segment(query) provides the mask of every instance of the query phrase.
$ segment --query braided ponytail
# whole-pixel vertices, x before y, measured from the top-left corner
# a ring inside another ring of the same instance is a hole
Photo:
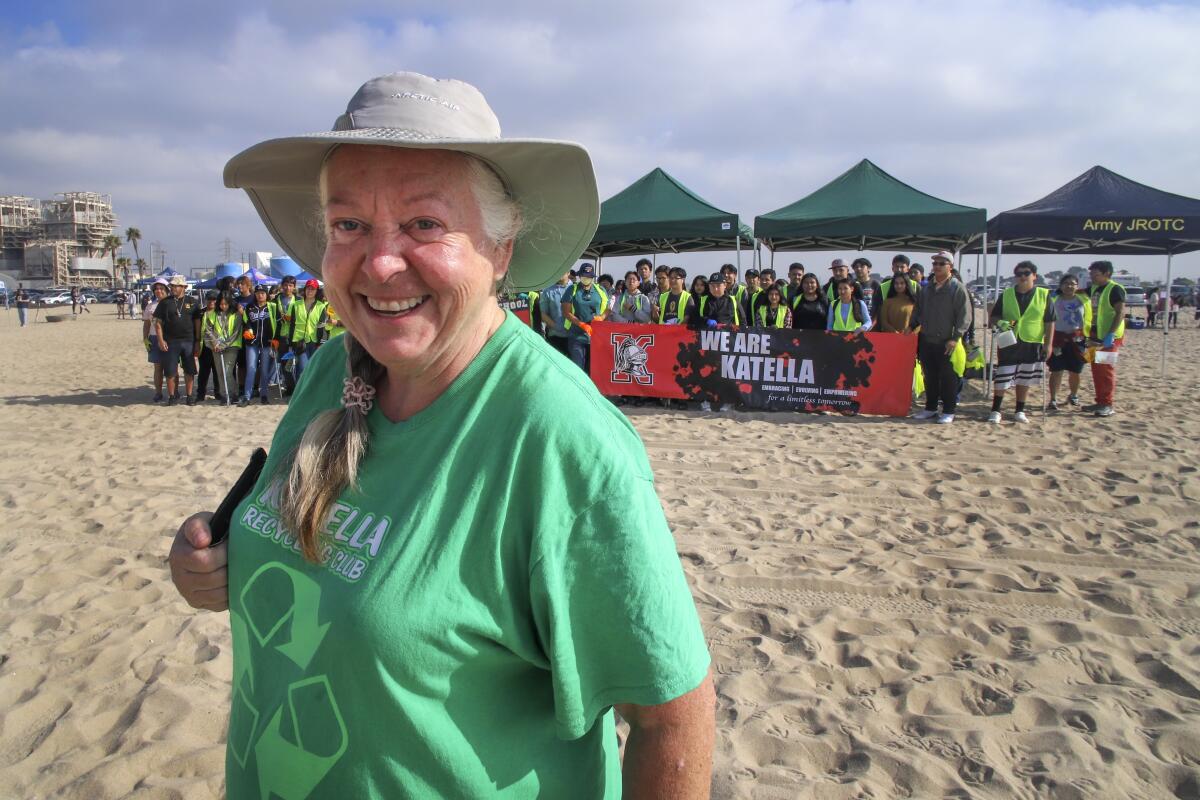
[[[319,538],[331,508],[344,489],[356,486],[358,468],[368,449],[369,433],[365,412],[358,407],[344,407],[320,413],[309,423],[297,447],[280,494],[281,512],[284,527],[295,534],[304,558],[313,563],[320,563]],[[348,331],[342,337],[347,353],[348,372],[352,380],[358,378],[367,386],[376,387],[384,374],[384,369]]]

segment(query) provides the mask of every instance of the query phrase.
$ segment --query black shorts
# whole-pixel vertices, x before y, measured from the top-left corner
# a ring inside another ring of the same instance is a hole
[[[1051,355],[1048,361],[1048,366],[1051,372],[1057,372],[1066,371],[1077,374],[1081,374],[1086,363],[1081,349],[1076,343],[1070,342],[1060,347],[1056,346],[1056,353]]]
[[[185,375],[192,376],[196,375],[196,365],[193,357],[194,347],[194,341],[190,339],[177,340],[168,340],[168,350],[163,355],[163,362],[164,376],[172,379],[176,377],[178,365],[182,362]]]

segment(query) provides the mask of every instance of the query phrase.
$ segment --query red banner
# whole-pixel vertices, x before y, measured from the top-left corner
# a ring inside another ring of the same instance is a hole
[[[737,404],[743,407],[768,410],[843,411],[905,417],[910,409],[917,336],[879,333],[856,334],[761,328],[694,330],[682,326],[594,323],[591,344],[591,377],[604,395],[658,397]]]

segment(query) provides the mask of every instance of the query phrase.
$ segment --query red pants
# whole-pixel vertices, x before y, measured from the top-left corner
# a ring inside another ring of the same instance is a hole
[[[1109,406],[1113,405],[1116,383],[1116,369],[1114,365],[1093,363],[1090,367],[1095,390],[1096,404]],[[1110,348],[1103,348],[1103,350],[1113,352],[1119,351],[1124,339],[1120,338],[1114,341],[1114,346]]]

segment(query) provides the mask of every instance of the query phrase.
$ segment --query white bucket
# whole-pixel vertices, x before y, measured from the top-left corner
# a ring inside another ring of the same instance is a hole
[[[996,336],[996,345],[998,349],[1006,348],[1015,345],[1017,342],[1017,338],[1014,332],[1010,329],[999,333]]]
[[[1104,365],[1115,365],[1117,362],[1119,353],[1115,351],[1106,351],[1100,350],[1094,353],[1094,363]]]

